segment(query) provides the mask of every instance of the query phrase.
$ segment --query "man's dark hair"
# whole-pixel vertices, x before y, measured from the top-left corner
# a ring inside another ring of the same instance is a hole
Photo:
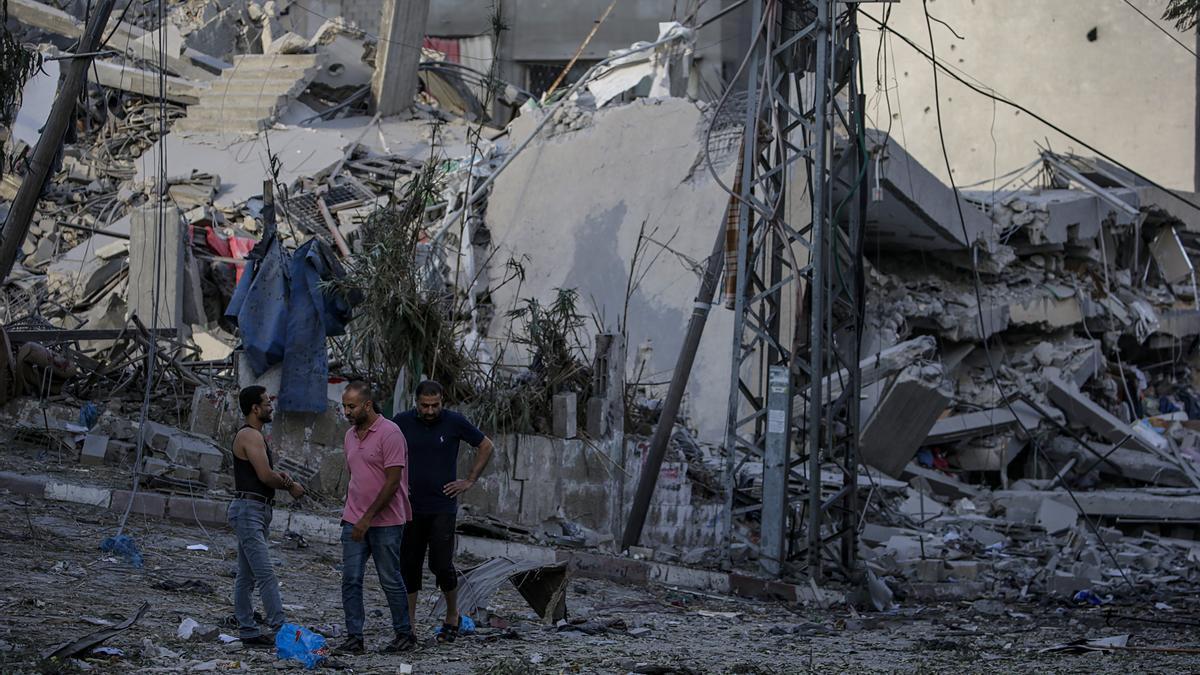
[[[418,398],[422,396],[436,395],[444,397],[444,390],[441,384],[432,380],[422,381],[417,387],[415,394]]]
[[[346,391],[354,391],[358,393],[367,400],[374,400],[374,398],[371,387],[365,380],[353,380],[346,386]]]
[[[265,387],[258,385],[252,385],[241,389],[239,396],[239,405],[243,415],[248,415],[252,412],[253,406],[262,404],[262,398],[266,391]]]

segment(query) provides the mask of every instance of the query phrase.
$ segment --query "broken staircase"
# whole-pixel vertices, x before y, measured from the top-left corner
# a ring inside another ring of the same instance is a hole
[[[202,93],[198,104],[189,107],[187,117],[176,124],[175,129],[182,131],[240,133],[252,134],[270,127],[292,98],[300,94],[319,72],[319,55],[305,54],[289,55],[243,55],[234,58],[234,67],[227,70]]]

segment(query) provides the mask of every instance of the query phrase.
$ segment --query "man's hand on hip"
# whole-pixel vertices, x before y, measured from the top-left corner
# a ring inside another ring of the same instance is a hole
[[[370,526],[370,518],[364,517],[357,522],[352,530],[351,537],[353,541],[358,542],[363,541]]]
[[[475,483],[475,480],[469,479],[463,479],[461,480],[457,480],[447,484],[444,487],[444,494],[450,497],[455,497],[471,489]]]

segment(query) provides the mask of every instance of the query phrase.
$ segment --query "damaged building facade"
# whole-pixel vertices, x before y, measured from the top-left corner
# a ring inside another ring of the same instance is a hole
[[[230,441],[241,424],[237,391],[257,383],[279,396],[269,435],[281,467],[309,487],[304,500],[279,499],[273,532],[291,562],[322,576],[336,569],[340,506],[348,485],[340,397],[351,379],[368,379],[385,414],[410,408],[415,384],[430,378],[496,442],[493,463],[462,501],[458,531],[464,604],[483,646],[523,622],[549,634],[614,635],[620,644],[679,626],[605,615],[589,588],[669,588],[675,608],[716,601],[689,622],[786,611],[798,618],[762,625],[764,635],[824,638],[913,619],[937,605],[998,625],[1047,608],[1122,610],[1126,620],[1194,625],[1200,510],[1200,203],[1174,154],[1155,167],[1073,123],[1083,113],[1068,104],[1052,115],[1000,96],[985,101],[1023,126],[997,126],[996,157],[1018,168],[1000,176],[979,164],[984,141],[956,142],[974,119],[949,105],[970,94],[956,51],[978,58],[979,41],[929,54],[911,22],[927,19],[918,3],[893,10],[839,1],[508,3],[489,10],[466,2],[169,2],[158,8],[116,5],[101,27],[84,7],[8,0],[7,29],[41,58],[4,130],[0,207],[12,270],[4,281],[0,487],[22,500],[9,519],[38,533],[30,508],[77,509],[112,530],[104,564],[135,564],[166,552],[138,527],[202,528],[219,568],[218,532],[233,494]],[[228,660],[211,628],[229,610],[215,592],[210,617],[148,636],[137,657],[156,666],[194,641],[196,667]],[[703,664],[633,665],[563,643],[518,659],[534,671],[547,658],[602,672],[707,672]],[[1153,637],[1066,638],[1068,616],[1028,654],[1133,650]],[[99,643],[39,651],[2,625],[0,664],[38,657],[94,662]],[[924,80],[955,83],[914,130]],[[1028,124],[1055,122],[1055,143],[1032,143]],[[99,39],[80,81],[71,50]],[[323,616],[337,601],[306,589],[306,602]],[[1189,147],[1170,107],[1169,143]],[[868,64],[871,39],[893,60]],[[7,524],[0,535],[34,547]],[[758,672],[721,660],[720,672]],[[308,624],[332,637],[338,624]],[[582,601],[593,616],[571,618]]]

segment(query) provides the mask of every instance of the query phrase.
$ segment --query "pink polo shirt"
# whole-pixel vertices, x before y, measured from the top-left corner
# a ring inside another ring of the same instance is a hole
[[[403,434],[395,423],[380,414],[361,441],[353,425],[345,434],[345,448],[347,467],[350,473],[346,502],[342,517],[344,521],[354,524],[360,520],[379,494],[386,481],[385,468],[399,466],[404,467],[400,484],[393,498],[372,520],[371,526],[378,527],[401,525],[412,519],[408,491],[407,445]]]

